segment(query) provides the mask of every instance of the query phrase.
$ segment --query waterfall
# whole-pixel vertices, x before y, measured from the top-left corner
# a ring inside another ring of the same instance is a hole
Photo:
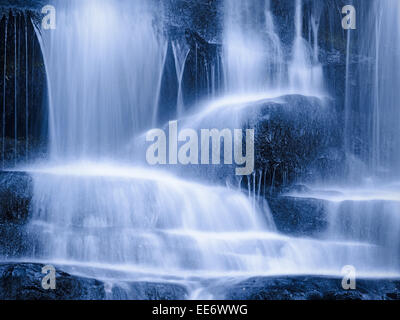
[[[223,43],[224,49],[223,55],[225,72],[225,81],[228,93],[245,93],[264,92],[268,90],[281,88],[283,84],[285,73],[283,61],[284,61],[280,40],[275,31],[273,17],[270,11],[269,0],[263,1],[243,1],[225,0],[225,18],[224,39]],[[258,15],[255,19],[254,14]]]
[[[219,180],[220,166],[201,180],[177,166],[173,170],[176,175],[148,167],[137,161],[142,145],[136,142],[155,125],[163,106],[161,90],[169,43],[171,44],[177,82],[177,116],[187,128],[243,128],[249,121],[269,125],[274,114],[281,120],[286,117],[309,116],[290,105],[303,107],[311,98],[291,95],[313,96],[317,108],[326,89],[319,43],[322,10],[319,3],[313,6],[309,20],[309,42],[304,39],[305,22],[303,0],[296,0],[293,12],[294,22],[293,40],[283,41],[269,0],[245,1],[223,0],[222,50],[215,49],[217,58],[198,54],[199,46],[170,38],[157,11],[157,2],[144,0],[52,0],[57,9],[57,28],[53,30],[36,30],[44,57],[47,76],[49,111],[49,158],[20,169],[30,174],[33,180],[33,194],[27,227],[32,247],[25,260],[68,266],[72,272],[109,280],[136,280],[200,281],[204,279],[261,275],[302,274],[339,275],[344,265],[356,265],[358,276],[376,276],[399,275],[399,251],[398,184],[389,181],[388,176],[397,177],[400,171],[400,138],[396,131],[400,114],[396,104],[400,77],[396,72],[399,62],[400,36],[392,40],[388,34],[400,15],[400,4],[388,11],[389,0],[375,4],[373,14],[364,14],[373,30],[365,36],[360,36],[360,52],[367,57],[369,68],[357,75],[361,79],[374,79],[362,86],[356,102],[372,101],[367,107],[375,111],[366,117],[370,129],[366,134],[371,146],[366,161],[374,174],[382,173],[382,180],[370,179],[368,188],[362,185],[352,189],[339,187],[347,181],[337,181],[338,187],[330,189],[311,189],[303,193],[283,193],[284,197],[320,201],[327,217],[327,228],[316,235],[296,236],[279,232],[267,202],[279,192],[276,182],[281,178],[284,188],[290,174],[278,170],[282,159],[271,165],[270,189],[266,188],[267,170],[259,165],[252,174],[226,186]],[[27,25],[25,21],[25,102],[18,96],[17,72],[22,70],[23,59],[19,56],[17,68],[17,38],[17,22],[14,26],[15,117],[14,121],[15,145],[18,141],[17,98],[25,104],[25,125],[28,138],[29,98],[28,67]],[[189,116],[184,112],[191,107],[183,95],[185,69],[191,57],[194,92],[205,83],[209,100]],[[344,132],[353,131],[352,41],[349,31],[347,43]],[[3,82],[2,146],[4,163],[6,109],[7,43],[12,34],[11,24],[6,18]],[[314,119],[301,128],[293,128],[295,138],[314,130]],[[345,138],[345,152],[352,153],[352,138]],[[274,105],[259,117],[257,111],[269,103]],[[216,97],[218,84],[224,82],[223,96]],[[199,76],[198,66],[203,63],[205,77]],[[372,184],[380,182],[384,186],[379,191]],[[365,173],[352,168],[353,173],[364,177]],[[289,122],[276,129],[284,131]],[[260,142],[271,143],[272,137]],[[376,37],[370,44],[370,33]],[[321,108],[321,113],[334,111]],[[284,137],[286,143],[292,138]]]
[[[400,63],[398,52],[400,47],[399,27],[400,7],[397,2],[384,0],[371,2],[360,10],[358,22],[360,29],[364,29],[369,36],[356,37],[353,29],[347,31],[347,47],[345,101],[345,142],[347,155],[349,159],[349,173],[353,181],[358,181],[360,176],[378,180],[398,180],[400,173],[400,139],[397,131],[400,114],[397,105],[399,94],[397,88],[400,83],[400,77],[396,71]],[[362,112],[364,116],[358,116],[358,112]],[[355,63],[355,58],[359,60],[358,64]],[[364,166],[360,166],[360,162],[364,163]]]
[[[303,17],[302,13],[303,11],[302,0],[296,0],[295,9],[295,36],[292,51],[292,59],[289,65],[289,83],[292,90],[298,90],[306,94],[313,95],[319,95],[323,90],[323,81],[324,83],[322,68],[318,61],[318,57],[316,55],[318,46],[317,41],[317,25],[314,23],[313,27],[314,37],[314,53],[312,53],[311,47],[305,40],[302,35],[303,29]]]
[[[291,196],[300,199],[318,199],[323,204],[327,217],[327,229],[320,237],[328,242],[351,243],[359,245],[350,246],[337,257],[348,262],[359,270],[367,269],[371,272],[376,272],[380,274],[398,274],[400,266],[399,244],[400,240],[400,218],[398,214],[400,209],[399,192],[399,183],[380,185],[378,189],[375,185],[355,187],[320,187],[304,193],[292,193]],[[364,255],[360,255],[360,246],[365,250]]]
[[[100,6],[97,0],[58,3],[58,28],[49,35],[43,35],[43,46],[48,74],[52,133],[50,137],[51,154],[56,161],[27,168],[34,180],[34,192],[31,208],[32,219],[28,227],[33,238],[34,249],[30,259],[75,266],[128,271],[134,274],[150,274],[158,276],[198,275],[203,276],[238,274],[282,274],[318,272],[339,273],[344,262],[337,252],[348,251],[359,243],[338,243],[313,239],[292,238],[278,233],[267,205],[260,205],[256,198],[256,180],[262,176],[254,174],[247,179],[249,197],[240,191],[178,178],[164,172],[122,163],[124,146],[128,137],[139,133],[142,128],[150,128],[159,75],[163,68],[163,42],[153,26],[153,14],[148,2],[105,0]],[[263,2],[262,19],[265,28],[252,39],[251,44],[259,47],[259,51],[242,70],[239,64],[230,64],[236,69],[228,76],[231,90],[265,89],[280,76],[273,71],[280,62],[278,40],[274,34],[268,8]],[[249,4],[229,2],[235,16]],[[263,40],[264,36],[277,41],[272,43],[274,56],[265,55],[263,44],[271,50],[271,43]],[[367,245],[358,250],[357,257],[361,259],[370,252]],[[242,28],[249,23],[252,11],[244,11]],[[250,82],[234,82],[233,74],[240,74]],[[178,65],[182,73],[185,49]],[[248,53],[245,42],[235,45]],[[248,35],[249,30],[241,30],[238,35]],[[95,272],[96,277],[105,276],[99,271]]]
[[[155,126],[158,124],[157,118],[159,114],[159,108],[161,92],[161,88],[162,82],[163,72],[161,71],[158,75],[156,91],[156,95],[152,120],[152,125]],[[168,48],[168,43],[169,42],[165,41],[164,46],[161,50],[161,70],[163,70],[164,70],[167,56]]]
[[[384,266],[387,271],[395,272],[399,270],[400,266],[400,219],[398,215],[400,208],[400,201],[395,201],[367,199],[363,201],[351,200],[336,202],[330,202],[328,207],[329,213],[329,224],[328,237],[332,239],[368,243],[375,246],[380,250],[371,251],[371,257],[366,261],[358,262],[368,264],[371,268],[375,268]],[[351,255],[355,253],[348,252]],[[361,268],[358,264],[356,267]]]
[[[56,0],[58,27],[54,30],[43,34],[43,44],[49,81],[51,88],[50,92],[51,134],[50,140],[51,156],[55,158],[76,157],[105,157],[121,154],[126,143],[137,133],[151,126],[156,107],[158,86],[164,57],[164,40],[154,27],[156,18],[152,14],[151,2],[139,1],[120,1],[106,0],[99,3],[93,0],[83,1],[73,0],[68,2]]]
[[[5,17],[5,26],[4,47],[4,59],[3,80],[3,96],[2,121],[2,167],[4,170],[5,164],[5,136],[6,114],[6,83],[7,77],[6,79],[7,71],[7,50],[8,28],[8,17]]]
[[[351,102],[350,97],[350,62],[351,54],[350,50],[351,46],[351,32],[347,32],[346,47],[346,61],[345,80],[346,82],[345,86],[344,107],[344,148],[346,153],[349,154],[352,152],[351,142],[349,137],[353,136],[351,132],[352,127],[350,121],[350,117],[351,111],[350,106]]]
[[[369,209],[368,220],[360,217],[368,207],[360,207],[349,216],[348,208],[333,206],[330,210],[330,227],[325,237],[318,239],[286,236],[277,232],[268,206],[261,208],[256,200],[256,173],[247,180],[249,196],[239,191],[217,186],[209,186],[178,178],[164,172],[112,163],[82,162],[62,165],[35,167],[28,169],[34,180],[34,195],[31,206],[32,219],[28,227],[34,246],[31,260],[49,262],[65,266],[73,266],[75,271],[87,272],[99,278],[138,279],[149,277],[153,280],[174,277],[214,277],[293,274],[339,274],[342,267],[347,264],[355,265],[359,275],[376,275],[395,274],[398,269],[397,239],[399,224],[397,216],[398,205],[378,203],[375,209],[392,210],[377,226],[375,222],[381,212]],[[388,232],[382,233],[385,238],[380,238],[380,228],[386,228]]]
[[[51,161],[43,165],[33,165],[24,169],[31,173],[34,183],[34,192],[31,209],[32,219],[28,226],[35,247],[29,259],[48,261],[68,265],[96,267],[100,269],[127,270],[134,273],[164,275],[200,274],[205,275],[233,273],[264,272],[274,273],[278,271],[274,261],[279,257],[281,244],[287,240],[276,234],[271,214],[267,207],[260,207],[239,191],[177,178],[160,170],[154,171],[141,166],[126,165],[125,148],[134,136],[151,127],[159,89],[160,74],[164,70],[166,41],[162,38],[162,27],[157,24],[151,2],[106,0],[99,4],[98,0],[57,2],[57,29],[47,33],[37,31],[44,52],[49,91]],[[188,50],[180,44],[173,42],[178,78],[182,78]],[[101,277],[101,272],[96,270],[95,277]],[[288,246],[289,255],[296,255]]]
[[[321,3],[317,2],[313,7],[313,11],[311,15],[310,21],[313,37],[313,59],[314,63],[318,64],[319,56],[319,50],[318,39],[322,9],[323,9]]]
[[[17,106],[18,100],[18,85],[17,87],[18,79],[18,70],[17,57],[19,53],[19,51],[17,48],[17,43],[20,44],[17,40],[17,14],[14,18],[14,163],[16,162],[17,158],[17,153],[18,131],[18,110]]]

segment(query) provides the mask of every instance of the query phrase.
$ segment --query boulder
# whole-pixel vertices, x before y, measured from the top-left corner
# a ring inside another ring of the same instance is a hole
[[[29,218],[29,212],[30,202],[32,198],[33,186],[32,178],[26,173],[22,172],[0,172],[0,256],[14,258],[24,256],[32,247],[32,239],[27,234],[25,226]]]

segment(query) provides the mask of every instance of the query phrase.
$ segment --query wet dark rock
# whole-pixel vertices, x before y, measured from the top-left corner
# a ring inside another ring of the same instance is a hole
[[[208,42],[220,42],[220,40],[222,29],[223,16],[222,14],[223,10],[221,10],[223,2],[222,0],[166,0],[162,2],[166,11],[164,13],[167,26],[169,29],[169,33],[173,34],[183,30],[190,30],[197,33]]]
[[[30,202],[32,197],[33,190],[32,179],[27,173],[21,172],[0,172],[0,224],[9,223],[20,225],[26,223],[27,219],[28,219]]]
[[[344,153],[341,148],[342,139],[335,111],[329,99],[322,100],[316,97],[297,95],[285,95],[269,101],[254,102],[243,108],[242,114],[237,115],[244,121],[243,129],[255,129],[255,171],[253,176],[243,177],[242,188],[250,186],[253,190],[255,177],[255,190],[261,190],[261,196],[277,196],[298,181],[305,183],[313,183],[317,181],[336,181],[343,172]],[[207,119],[211,126],[218,127],[218,123],[214,123],[210,115]],[[220,114],[211,115],[218,121]],[[229,120],[227,114],[221,114],[225,117]],[[229,174],[228,169],[224,173]]]
[[[22,11],[31,10],[39,12],[42,7],[48,4],[48,1],[44,0],[0,0],[0,13],[2,13],[6,11],[11,9],[14,10],[20,10]]]
[[[212,78],[211,70],[219,64],[222,30],[222,0],[201,0],[197,1],[189,0],[166,0],[161,2],[164,9],[162,18],[165,23],[165,30],[169,43],[164,69],[160,95],[158,122],[160,126],[168,121],[177,117],[176,110],[178,83],[174,58],[171,43],[176,42],[189,49],[185,63],[182,81],[182,93],[185,107],[189,108],[201,98],[206,96],[209,92],[211,84],[204,80]],[[218,80],[214,85],[216,90],[220,89],[222,80]]]
[[[0,264],[0,299],[7,300],[74,300],[78,299],[81,300],[104,299],[105,295],[104,284],[97,280],[74,276],[61,271],[56,271],[56,290],[46,290],[42,288],[41,282],[45,274],[41,273],[43,265],[26,263],[24,264]]]
[[[39,1],[8,1],[0,0],[0,31],[2,46],[0,53],[1,66],[6,65],[6,70],[2,69],[0,78],[1,96],[5,103],[2,107],[2,117],[5,125],[2,129],[3,136],[0,142],[1,147],[0,156],[2,167],[10,168],[34,157],[39,153],[47,152],[47,135],[48,131],[47,120],[47,90],[46,75],[44,63],[39,41],[33,26],[32,21],[39,27],[41,22],[41,14],[39,9],[34,12],[34,8],[40,8]],[[17,45],[18,51],[14,50]],[[26,68],[26,61],[29,67]],[[19,35],[17,38],[14,34]]]
[[[27,253],[32,247],[32,238],[28,236],[25,226],[29,219],[29,209],[32,196],[32,179],[27,173],[21,172],[0,172],[0,256],[13,258],[20,257]]]
[[[290,196],[279,195],[277,196],[268,198],[268,203],[272,213],[276,227],[280,232],[293,235],[302,236],[310,236],[315,235],[324,231],[328,224],[325,208],[324,200],[292,197]]]
[[[262,105],[256,117],[249,121],[249,127],[255,127],[256,169],[267,169],[270,175],[271,184],[282,185],[288,184],[297,178],[302,177],[304,181],[316,179],[320,171],[318,167],[318,159],[326,159],[325,167],[323,171],[335,174],[334,167],[339,164],[334,161],[340,159],[332,150],[340,148],[341,142],[341,136],[337,124],[336,119],[329,100],[323,101],[318,98],[294,95],[280,97],[278,102],[269,102]]]
[[[27,255],[30,252],[32,252],[34,245],[34,243],[24,227],[18,224],[7,223],[9,224],[0,224],[0,256],[4,258],[20,258]]]
[[[388,300],[399,299],[400,287],[400,281],[387,279],[361,279],[356,281],[356,290],[344,290],[341,285],[342,279],[340,278],[311,276],[294,276],[292,277],[258,277],[249,279],[228,288],[225,297],[227,299],[232,300]]]
[[[324,67],[328,79],[335,78],[334,88],[327,88],[328,93],[340,108],[335,105],[327,112],[327,108],[322,112],[315,111],[320,108],[315,100],[288,98],[285,102],[284,110],[289,105],[293,106],[290,112],[297,115],[297,119],[285,117],[276,112],[267,129],[263,124],[258,127],[258,149],[262,151],[257,160],[258,169],[268,170],[269,182],[278,186],[293,181],[296,177],[306,175],[311,177],[337,171],[341,145],[335,142],[333,148],[328,148],[329,143],[319,150],[319,155],[315,154],[323,134],[327,133],[326,138],[333,137],[337,141],[344,141],[336,132],[327,132],[336,124],[336,129],[341,128],[338,115],[331,110],[341,111],[343,104],[340,97],[344,97],[344,85],[345,39],[339,22],[341,18],[340,10],[331,10],[332,7],[340,8],[344,0],[330,0],[323,6],[320,31],[320,60]],[[218,71],[222,39],[223,32],[224,4],[223,0],[163,0],[154,2],[160,15],[157,19],[164,19],[165,32],[170,41],[186,42],[190,49],[184,70],[182,88],[185,105],[188,108],[209,92],[209,83],[205,80],[211,78],[211,69],[213,68],[222,75],[222,68]],[[169,50],[160,93],[159,122],[163,123],[176,117],[177,78],[171,50]],[[292,0],[270,4],[278,34],[290,59],[291,47],[293,43],[294,25],[294,4]],[[43,94],[45,86],[44,68],[38,44],[35,43],[36,77],[28,87],[37,87],[36,93],[31,95],[29,99],[32,105],[29,115],[36,117],[28,127],[33,128],[39,123],[46,123],[45,114],[40,108],[43,103]],[[41,0],[30,1],[24,0],[0,0],[0,7],[7,8],[11,6],[15,8],[36,8],[46,4]],[[30,134],[29,141],[47,141],[47,133],[38,129]],[[265,141],[263,134],[272,133],[275,138],[272,142]],[[306,1],[304,4],[305,16],[309,15],[312,7]],[[304,145],[311,132],[318,134],[312,136],[312,146]],[[33,43],[34,33],[29,24],[29,41]],[[11,101],[14,94],[12,90],[7,93],[7,101]],[[304,23],[304,38],[308,36],[308,24]],[[217,90],[222,87],[223,78],[215,84]],[[10,39],[8,56],[12,55],[12,44]],[[14,121],[11,113],[7,119],[7,123]],[[21,113],[19,122],[25,122]],[[12,137],[12,133],[5,132],[8,137]],[[15,154],[11,148],[11,157]],[[22,73],[19,78],[25,79]],[[332,115],[327,122],[328,114]],[[36,151],[38,146],[31,147]],[[315,108],[307,108],[306,104]],[[267,109],[274,109],[270,105]]]

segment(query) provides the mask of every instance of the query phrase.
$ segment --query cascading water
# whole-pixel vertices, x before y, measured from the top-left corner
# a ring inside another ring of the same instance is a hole
[[[400,138],[398,132],[398,126],[400,119],[400,113],[398,105],[399,97],[399,91],[395,89],[400,85],[400,74],[396,71],[400,66],[399,52],[400,48],[400,27],[399,23],[400,11],[400,2],[386,1],[376,1],[370,11],[378,13],[374,15],[368,13],[366,23],[371,33],[375,35],[372,46],[369,39],[364,38],[360,40],[361,53],[374,61],[373,66],[365,70],[361,70],[359,76],[361,85],[360,100],[360,105],[373,105],[368,115],[368,124],[372,129],[371,136],[367,137],[371,146],[368,156],[368,166],[372,174],[385,180],[400,179]],[[361,81],[365,77],[372,77],[372,88]]]
[[[163,68],[165,46],[154,26],[151,4],[144,1],[107,1],[89,1],[58,2],[58,28],[50,35],[44,35],[42,41],[49,83],[51,160],[53,164],[29,169],[34,179],[34,194],[31,207],[32,217],[29,229],[36,240],[32,259],[55,262],[59,264],[124,270],[136,274],[167,276],[184,274],[210,276],[215,275],[292,272],[299,264],[305,266],[310,263],[296,253],[296,247],[289,238],[277,234],[268,209],[261,210],[239,191],[218,187],[205,186],[141,167],[128,167],[116,161],[125,159],[124,150],[129,141],[144,128],[151,128],[159,75]],[[313,257],[310,264],[314,266],[319,257]],[[106,276],[98,271],[96,277]],[[184,68],[184,58],[179,68]]]
[[[153,115],[156,110],[157,95],[164,54],[164,40],[154,28],[154,17],[150,11],[151,4],[144,1],[101,1],[74,1],[57,1],[53,4],[58,8],[58,27],[50,32],[44,33],[43,46],[48,74],[50,108],[50,129],[51,157],[56,158],[107,157],[121,154],[126,143],[134,134],[152,126]]]
[[[400,156],[398,152],[400,140],[395,132],[398,126],[399,112],[397,103],[399,94],[396,88],[400,82],[396,67],[400,62],[398,51],[400,44],[398,32],[393,33],[393,28],[399,30],[400,5],[391,1],[372,1],[359,11],[358,28],[365,30],[368,35],[356,37],[351,30],[347,31],[345,105],[344,115],[345,129],[345,150],[348,162],[348,175],[344,181],[338,181],[336,186],[314,187],[319,191],[311,191],[297,196],[323,200],[328,214],[328,229],[325,234],[326,239],[359,242],[373,246],[377,249],[371,251],[367,260],[358,262],[373,270],[398,274],[400,264],[399,249],[400,215],[400,201],[398,177]],[[353,57],[357,56],[361,64],[354,64]],[[353,260],[353,265],[359,266]],[[367,115],[360,117],[360,113]]]
[[[105,0],[58,0],[53,3],[57,8],[57,30],[38,32],[46,64],[49,93],[50,159],[48,163],[27,168],[34,180],[31,208],[32,221],[27,226],[35,244],[30,259],[72,267],[69,271],[115,281],[140,279],[186,281],[195,277],[205,278],[289,274],[339,274],[343,266],[349,264],[356,266],[358,275],[397,275],[399,270],[398,238],[399,224],[396,187],[392,187],[375,199],[364,195],[344,196],[350,191],[342,190],[339,199],[326,196],[327,192],[292,194],[297,197],[317,198],[327,202],[328,226],[326,231],[313,238],[291,237],[278,232],[267,204],[256,202],[260,195],[262,172],[253,173],[253,185],[247,179],[249,196],[239,190],[226,187],[205,185],[156,170],[150,170],[138,164],[128,166],[126,161],[131,160],[130,143],[145,130],[151,129],[160,110],[159,101],[168,42],[151,1]],[[213,100],[200,113],[193,116],[197,123],[215,125],[211,118],[220,124],[240,128],[244,117],[240,112],[253,103],[266,100],[279,101],[281,95],[293,93],[317,96],[324,91],[322,67],[318,61],[319,51],[318,41],[320,10],[315,6],[310,21],[313,47],[303,38],[302,1],[296,0],[294,16],[295,34],[291,55],[285,53],[275,26],[269,1],[247,1],[225,0],[224,5],[224,28],[222,46],[222,66],[226,96]],[[172,42],[178,84],[177,113],[180,117],[184,113],[182,81],[189,50],[184,43]],[[394,111],[395,99],[382,84],[375,83],[378,100]],[[395,150],[386,162],[394,171],[399,169]],[[386,151],[388,147],[376,142],[374,152]],[[379,35],[387,42],[382,32],[389,26],[382,22]],[[383,130],[384,141],[394,133]],[[381,56],[386,54],[398,64],[398,58],[382,51]],[[291,56],[290,63],[284,64],[285,56]],[[228,111],[217,115],[213,112],[222,109]],[[226,120],[230,117],[242,119],[232,122]],[[383,137],[381,130],[374,135]],[[384,5],[378,10],[382,15]]]
[[[312,21],[312,28],[314,35],[314,50],[313,54],[309,42],[306,42],[302,35],[303,29],[302,0],[296,0],[295,11],[295,37],[292,52],[292,60],[288,67],[289,79],[289,83],[292,90],[299,90],[305,94],[315,94],[321,92],[323,89],[323,78],[322,67],[318,62],[318,27],[316,23],[316,17],[313,16]]]
[[[229,94],[242,94],[260,92],[265,92],[266,90],[279,89],[283,86],[286,74],[284,66],[284,58],[280,40],[275,31],[273,17],[270,11],[270,4],[269,0],[263,1],[239,1],[229,0],[224,2],[225,8],[225,22],[224,47],[223,55],[226,89]],[[253,15],[257,13],[257,20]]]
[[[369,36],[356,37],[350,30],[347,35],[346,79],[345,98],[345,149],[348,160],[348,176],[345,182],[356,186],[351,190],[347,187],[332,188],[337,197],[317,194],[315,196],[329,201],[327,206],[330,219],[329,237],[369,243],[381,248],[374,259],[386,265],[387,269],[398,272],[400,263],[399,251],[400,213],[399,177],[400,169],[400,155],[398,151],[400,147],[400,140],[397,131],[400,115],[398,106],[399,92],[396,88],[400,85],[400,79],[397,70],[400,63],[398,52],[400,48],[399,29],[400,5],[397,1],[371,1],[368,6],[362,7],[357,23]],[[354,63],[351,56],[356,53],[364,65],[354,70]],[[356,116],[359,112],[366,116]]]
[[[29,109],[32,105],[30,94],[32,90],[29,86],[29,81],[30,67],[34,64],[29,55],[31,48],[29,40],[34,34],[28,16],[20,12],[9,12],[1,18],[0,24],[3,34],[1,40],[1,50],[2,62],[0,67],[1,76],[0,80],[1,86],[0,92],[1,96],[1,114],[0,118],[1,145],[0,149],[1,153],[1,167],[4,169],[17,164],[29,158],[29,151],[34,143],[33,139],[35,129],[30,124],[30,118]]]

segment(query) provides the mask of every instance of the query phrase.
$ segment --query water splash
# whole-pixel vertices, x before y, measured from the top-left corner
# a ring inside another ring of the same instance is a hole
[[[35,195],[32,202],[32,234],[38,234],[39,244],[35,252],[35,258],[72,260],[85,263],[124,264],[139,267],[157,268],[174,271],[181,269],[186,270],[245,271],[254,268],[253,263],[260,263],[257,268],[262,270],[261,257],[257,256],[257,250],[268,251],[264,244],[258,245],[257,233],[274,230],[274,224],[266,225],[260,210],[254,211],[254,207],[244,194],[219,187],[213,187],[182,180],[163,172],[147,170],[140,167],[84,162],[56,167],[31,169],[34,180]],[[49,234],[57,234],[57,237],[48,237]],[[270,215],[269,211],[264,211],[265,215]],[[253,242],[253,250],[249,244]]]
[[[367,58],[368,63],[358,71],[358,79],[350,78],[359,84],[358,93],[360,97],[358,104],[364,108],[369,108],[367,115],[366,124],[368,134],[362,137],[370,147],[367,156],[368,172],[362,174],[368,174],[390,180],[400,178],[400,138],[398,132],[400,117],[398,102],[400,97],[398,88],[400,84],[400,77],[397,71],[400,66],[400,58],[398,53],[400,49],[400,26],[398,22],[400,15],[400,3],[385,0],[373,2],[369,11],[361,14],[360,28],[364,28],[371,37],[361,37],[358,42],[353,42],[352,46],[357,45],[359,49],[359,55]],[[349,103],[354,103],[354,89],[349,82],[347,86]],[[348,114],[347,120],[351,126],[357,121],[352,114]],[[356,172],[360,172],[356,168],[352,168]],[[371,82],[364,81],[371,78]],[[355,152],[355,147],[350,151]],[[348,68],[352,68],[351,64]]]
[[[381,274],[398,272],[400,265],[399,245],[400,241],[400,193],[398,184],[381,184],[379,189],[373,186],[361,188],[327,187],[316,187],[305,193],[292,193],[288,195],[300,199],[316,199],[321,201],[325,208],[328,229],[321,236],[328,241],[360,242],[370,246],[370,251],[360,261],[355,258],[358,253],[351,250],[343,253],[343,258],[350,260],[357,269],[364,268],[371,270],[380,270]]]

